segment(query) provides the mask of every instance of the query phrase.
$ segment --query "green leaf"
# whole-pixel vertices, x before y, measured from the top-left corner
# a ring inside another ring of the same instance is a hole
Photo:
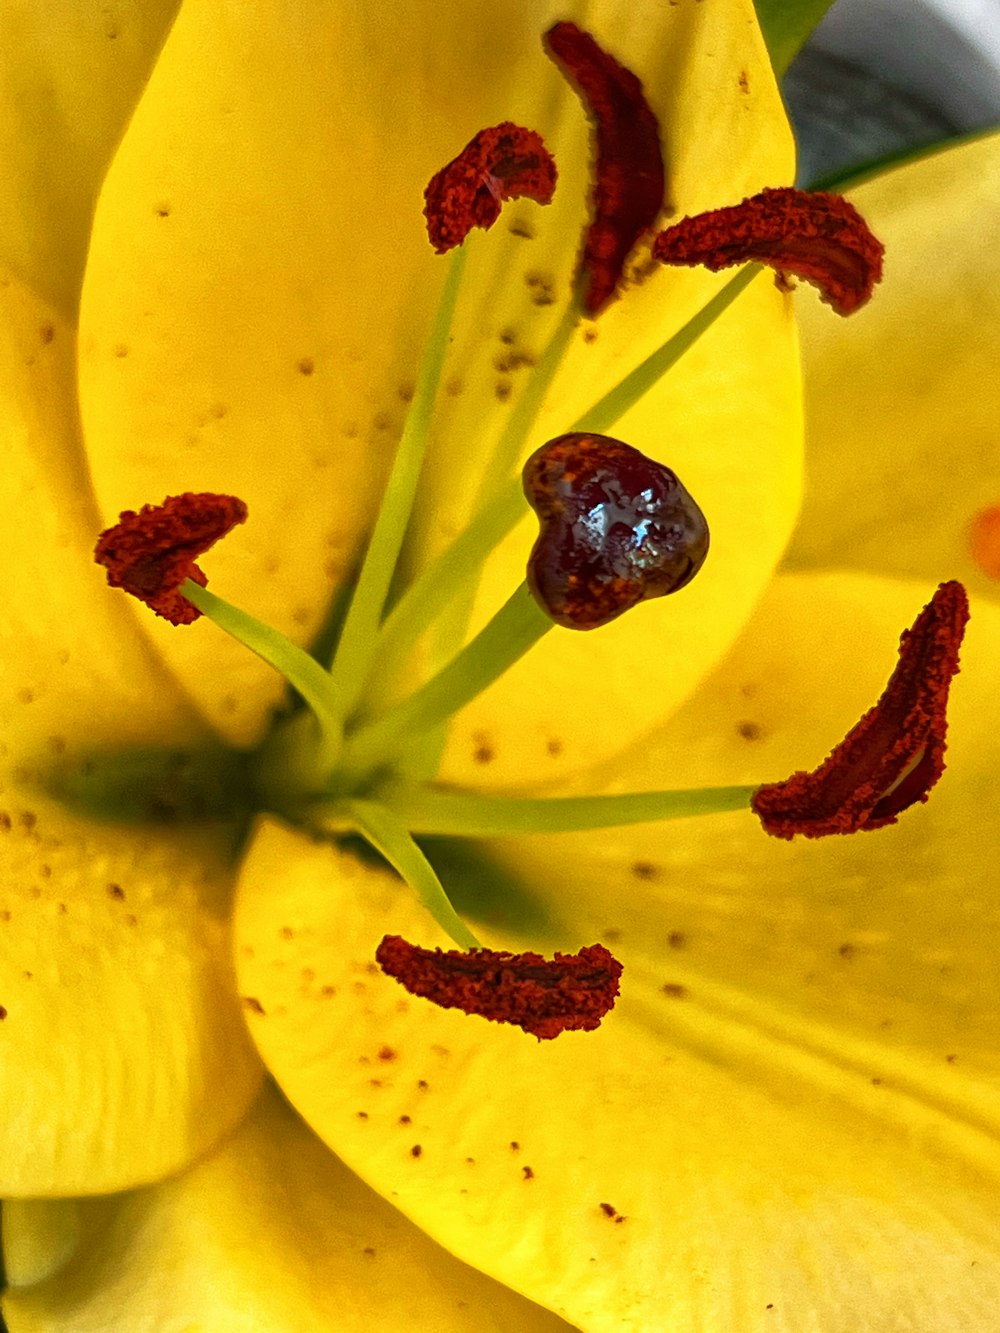
[[[809,35],[825,14],[833,0],[755,0],[758,18],[776,73],[780,76],[784,73]]]
[[[992,126],[936,140],[930,143],[903,147],[889,153],[840,168],[810,182],[806,188],[815,191],[831,191],[837,193],[844,193],[899,167],[917,163],[941,152],[997,134],[1000,130],[1000,126]]]

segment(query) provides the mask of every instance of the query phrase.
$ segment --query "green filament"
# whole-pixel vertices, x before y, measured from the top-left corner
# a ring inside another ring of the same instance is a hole
[[[328,772],[335,764],[341,749],[342,731],[338,720],[341,715],[341,699],[330,676],[314,658],[275,630],[187,578],[178,590],[216,625],[252,651],[280,673],[301,696],[314,714],[320,728],[320,744],[315,765],[319,772]]]
[[[739,786],[682,790],[667,790],[624,794],[542,798],[490,796],[426,787],[392,789],[388,795],[394,812],[415,835],[485,838],[583,831],[713,814],[746,809],[756,788]]]
[[[346,712],[352,710],[369,672],[376,649],[377,632],[415,498],[462,277],[467,251],[464,245],[454,249],[413,398],[363,564],[331,666]]]
[[[338,829],[353,829],[381,854],[414,891],[433,918],[461,949],[480,948],[480,943],[457,914],[436,874],[405,826],[395,812],[376,802],[355,800],[343,802],[331,809],[331,825]]]
[[[431,730],[481,693],[491,683],[501,676],[555,625],[536,603],[526,584],[522,583],[488,624],[450,662],[418,690],[347,739],[338,774],[354,780],[395,757],[413,738]]]
[[[516,525],[525,514],[525,502],[519,479],[513,479],[480,511],[467,527],[423,572],[410,586],[389,613],[379,634],[378,653],[380,660],[392,660],[401,657],[452,598],[469,568],[477,568],[485,558]]]
[[[680,329],[641,363],[580,417],[570,430],[605,434],[625,413],[638,403],[681,358],[745,289],[761,270],[761,264],[747,264]]]

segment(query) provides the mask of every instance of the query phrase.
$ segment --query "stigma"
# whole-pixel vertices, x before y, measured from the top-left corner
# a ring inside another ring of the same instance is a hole
[[[674,593],[689,583],[704,563],[709,547],[709,529],[703,513],[673,471],[624,442],[599,434],[569,433],[546,443],[529,458],[523,470],[524,493],[539,519],[541,529],[528,561],[527,580],[533,596],[549,617],[561,626],[585,631],[601,627],[646,600]]]

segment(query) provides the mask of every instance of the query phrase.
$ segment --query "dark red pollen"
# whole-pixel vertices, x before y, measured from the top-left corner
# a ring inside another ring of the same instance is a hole
[[[481,130],[452,161],[435,174],[425,190],[425,215],[429,237],[436,251],[443,253],[462,243],[473,227],[489,229],[500,216],[502,202],[514,198],[528,197],[541,204],[549,204],[553,196],[557,174],[555,162],[538,133],[504,121],[501,125]]]
[[[817,286],[824,301],[843,316],[866,304],[881,277],[884,248],[852,204],[840,196],[820,192],[811,193],[789,188],[766,189],[739,204],[689,217],[660,233],[653,246],[654,257],[667,264],[706,267],[713,271],[748,261],[762,262],[777,270],[782,280],[788,272]]]
[[[581,266],[589,277],[583,305],[589,314],[597,314],[614,295],[627,259],[640,237],[652,228],[664,203],[665,173],[658,120],[646,99],[639,79],[599,46],[592,36],[571,22],[559,22],[549,29],[544,39],[547,50],[577,89],[589,111],[596,133],[596,162],[592,220],[586,234]]]
[[[457,1008],[493,1021],[513,1024],[540,1039],[551,1039],[568,1030],[595,1030],[614,1003],[623,966],[600,944],[582,948],[577,954],[555,954],[552,961],[534,953],[515,954],[478,948],[467,952],[417,947],[399,936],[384,936],[375,955],[384,972],[401,983],[411,994],[424,997],[444,1008]]]
[[[685,586],[701,568],[709,547],[709,532],[705,518],[674,472],[624,442],[598,434],[567,433],[538,448],[523,468],[523,491],[539,519],[540,531],[527,563],[527,583],[538,604],[557,624],[580,631],[599,628],[645,600],[670,594]]]
[[[122,511],[117,524],[101,533],[95,549],[95,561],[106,567],[109,586],[123,588],[173,624],[190,624],[202,613],[177,590],[188,577],[204,587],[208,579],[194,561],[248,516],[246,504],[236,497],[206,493],[186,493],[168,498],[160,505],[146,505],[139,511]]]
[[[759,787],[751,803],[767,832],[789,840],[796,834],[812,837],[874,829],[896,822],[899,814],[911,805],[924,801],[944,770],[947,725],[946,710],[950,684],[959,669],[959,649],[969,615],[968,600],[964,587],[956,581],[943,583],[910,629],[901,634],[898,663],[881,697],[816,771],[793,773],[787,780]]]

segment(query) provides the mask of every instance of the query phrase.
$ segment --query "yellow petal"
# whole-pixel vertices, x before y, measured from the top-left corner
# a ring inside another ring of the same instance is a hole
[[[78,0],[55,0],[40,6],[32,0],[8,0],[0,24],[0,47],[3,55],[0,83],[0,179],[4,180],[5,205],[0,215],[0,265],[7,267],[72,319],[76,308],[94,203],[107,165],[177,9],[180,0],[126,0],[113,6],[81,5]]]
[[[325,1141],[444,1245],[587,1330],[698,1328],[713,1333],[816,1328],[828,1333],[877,1333],[904,1326],[953,1333],[992,1327],[1000,1294],[1000,1233],[994,1208],[1000,1167],[994,881],[998,827],[983,815],[997,765],[993,665],[1000,650],[1000,614],[977,605],[955,690],[948,772],[930,802],[882,833],[799,845],[769,840],[749,814],[494,846],[501,863],[464,886],[495,939],[515,948],[530,941],[515,925],[534,909],[533,947],[571,947],[604,938],[625,962],[622,997],[599,1031],[543,1043],[407,996],[370,961],[383,929],[433,944],[440,938],[388,876],[273,827],[261,832],[242,875],[236,924],[241,984],[259,999],[253,1033],[285,1091]],[[844,577],[779,580],[732,655],[669,727],[636,747],[620,785],[661,786],[666,766],[678,782],[774,777],[816,761],[877,694],[923,591],[912,584]]]
[[[179,1177],[153,1189],[84,1205],[80,1210],[85,1239],[76,1258],[51,1281],[7,1294],[3,1309],[11,1333],[101,1333],[114,1328],[136,1333],[295,1333],[321,1329],[347,1333],[404,1329],[419,1333],[557,1333],[567,1325],[449,1255],[338,1162],[273,1093],[268,1093],[234,1138],[210,1158]]]
[[[228,849],[219,834],[95,825],[69,815],[51,802],[4,790],[0,842],[0,1002],[6,1012],[0,1025],[0,1093],[7,1108],[0,1131],[0,1193],[15,1196],[69,1195],[121,1189],[165,1176],[204,1152],[239,1119],[260,1084],[260,1068],[245,1031],[227,960]]]
[[[184,7],[108,180],[98,215],[84,304],[84,406],[96,485],[106,513],[188,487],[236,492],[250,504],[250,523],[206,561],[213,587],[302,642],[313,634],[334,588],[348,577],[405,412],[443,270],[424,234],[422,191],[429,177],[481,127],[510,117],[543,131],[558,156],[562,180],[551,210],[525,206],[476,244],[435,427],[430,482],[436,496],[417,516],[415,551],[422,560],[463,522],[476,480],[509,407],[496,395],[519,387],[559,313],[534,301],[543,290],[566,294],[587,209],[589,133],[577,99],[541,48],[540,34],[554,18],[584,14],[593,30],[642,75],[663,119],[671,165],[671,199],[678,209],[701,208],[789,176],[791,141],[748,0],[721,6],[604,3],[590,6],[522,0],[495,16],[453,5],[446,22],[429,23],[425,6],[313,6],[308,19],[291,22],[281,3],[232,11],[200,0]],[[625,424],[636,442],[681,460],[712,493],[700,498],[717,513],[716,473],[752,481],[738,508],[758,515],[767,540],[728,516],[719,520],[719,581],[726,552],[741,548],[721,643],[738,625],[792,521],[799,427],[791,338],[784,300],[767,290],[748,297],[721,347],[769,346],[728,378],[701,365],[656,395]],[[704,275],[662,273],[610,311],[593,347],[578,338],[539,430],[542,438],[559,430],[706,300],[719,282]],[[282,686],[268,669],[209,629],[177,635],[144,617],[144,625],[217,726],[241,742],[254,735]],[[495,563],[484,598],[505,595],[522,576],[526,533]],[[522,364],[509,374],[493,364],[502,352]],[[531,241],[510,232],[524,222],[536,233]],[[678,664],[680,698],[691,675]],[[680,400],[691,425],[673,421]],[[208,650],[218,669],[203,671]]]
[[[0,835],[0,1001],[8,1013],[0,1027],[0,1082],[7,1111],[0,1134],[0,1192],[10,1195],[113,1189],[159,1177],[203,1151],[240,1116],[260,1079],[259,1063],[246,1042],[223,953],[225,896],[230,872],[222,840],[145,828],[115,829],[69,814],[42,793],[54,776],[75,774],[97,753],[133,746],[200,746],[205,734],[184,696],[140,634],[122,596],[109,590],[91,555],[100,524],[90,487],[75,405],[75,333],[64,317],[14,278],[3,289],[0,316],[0,415],[6,456],[0,486],[7,560],[2,594],[0,809],[11,826]]]
[[[841,566],[930,578],[958,577],[977,593],[997,599],[1000,585],[977,565],[970,551],[970,525],[979,510],[1000,504],[1000,476],[995,428],[1000,410],[1000,260],[994,238],[1000,201],[1000,135],[993,134],[894,169],[851,192],[850,196],[886,245],[885,278],[868,307],[843,324],[804,301],[800,309],[807,390],[808,494],[789,560],[798,567]]]

